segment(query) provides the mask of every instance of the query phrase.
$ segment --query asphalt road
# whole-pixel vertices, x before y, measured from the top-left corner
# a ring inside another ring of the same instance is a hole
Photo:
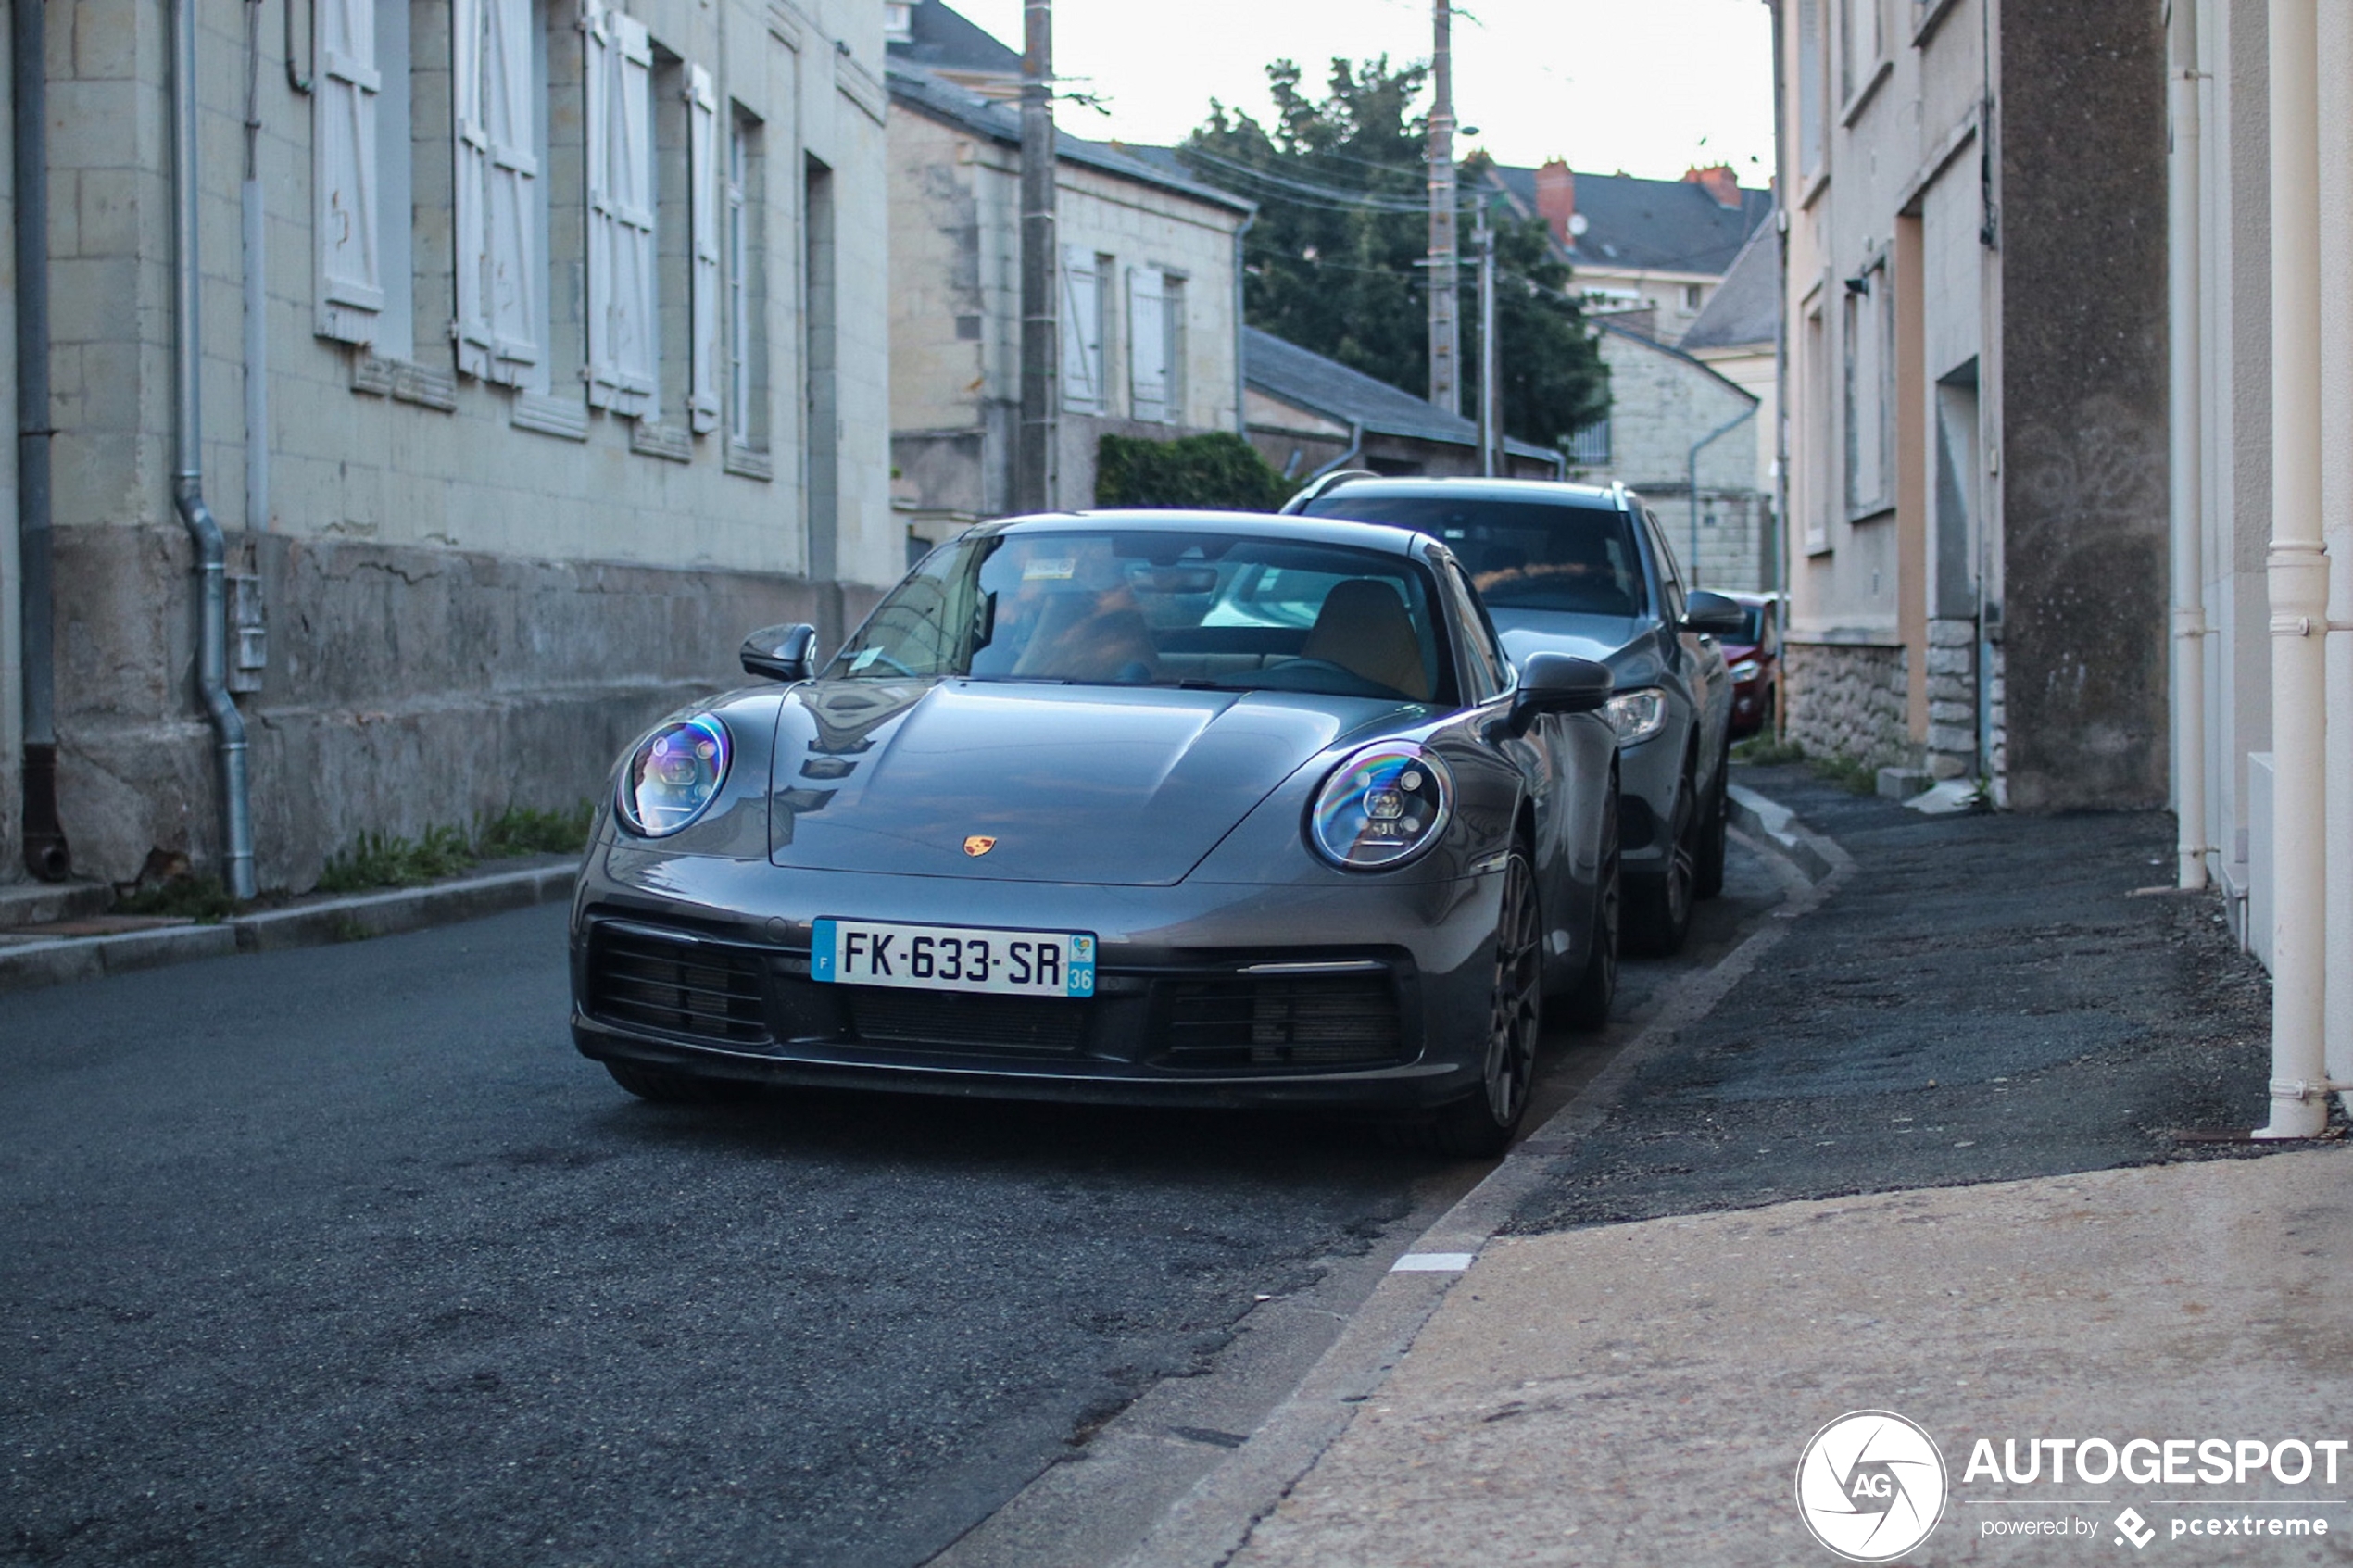
[[[626,1098],[569,1045],[560,907],[403,937],[195,964],[0,999],[0,1562],[49,1564],[917,1564],[960,1537],[1159,1379],[1212,1373],[1256,1300],[1304,1287],[1335,1258],[1405,1245],[1423,1218],[1480,1173],[1390,1148],[1364,1128],[1290,1119],[797,1095],[743,1109],[654,1108]],[[1638,1015],[1779,897],[1774,879],[1744,856],[1686,960],[1630,968],[1624,1010]],[[1537,1111],[1557,1103],[1631,1031],[1622,1023],[1600,1043],[1555,1038]]]

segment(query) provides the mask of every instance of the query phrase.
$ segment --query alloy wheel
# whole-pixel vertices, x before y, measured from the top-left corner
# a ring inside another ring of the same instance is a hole
[[[1497,932],[1496,969],[1484,1077],[1489,1112],[1498,1128],[1514,1126],[1524,1110],[1533,1074],[1539,1035],[1541,985],[1541,924],[1532,872],[1524,855],[1515,851],[1508,864]]]

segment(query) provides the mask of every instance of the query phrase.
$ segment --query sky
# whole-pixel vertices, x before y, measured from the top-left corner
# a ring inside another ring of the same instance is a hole
[[[1457,120],[1481,132],[1458,141],[1458,157],[1480,145],[1505,165],[1537,165],[1559,156],[1582,171],[1674,179],[1693,164],[1730,163],[1743,184],[1765,186],[1772,169],[1770,25],[1763,0],[1464,0],[1453,21]],[[1205,119],[1212,96],[1266,119],[1265,64],[1284,56],[1299,61],[1309,83],[1321,85],[1333,56],[1426,60],[1432,45],[1431,0],[1186,0],[1171,6],[1133,0],[1054,0],[1055,62],[1068,90],[1092,92],[1107,100],[1108,117],[1074,104],[1058,107],[1058,120],[1076,135],[1148,144],[1177,142]],[[1016,49],[1021,43],[1022,0],[947,0],[960,12]]]

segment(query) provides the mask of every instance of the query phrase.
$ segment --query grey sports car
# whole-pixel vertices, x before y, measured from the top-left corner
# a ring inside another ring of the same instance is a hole
[[[1573,1022],[1600,1023],[1617,981],[1617,756],[1603,666],[1554,653],[1512,666],[1462,569],[1441,542],[1404,528],[1256,516],[1154,512],[1033,517],[979,525],[917,564],[820,673],[807,626],[767,628],[744,645],[745,668],[772,681],[673,714],[622,758],[578,884],[571,922],[574,1041],[631,1093],[696,1099],[761,1082],[1199,1105],[1330,1105],[1379,1115],[1458,1153],[1502,1148],[1525,1111],[1545,992],[1563,996]]]

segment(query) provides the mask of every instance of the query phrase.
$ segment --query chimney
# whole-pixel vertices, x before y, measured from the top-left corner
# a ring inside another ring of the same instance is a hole
[[[1730,166],[1720,164],[1705,168],[1691,167],[1682,178],[1683,182],[1693,183],[1702,187],[1718,207],[1730,210],[1738,210],[1743,205],[1734,169]]]
[[[1539,214],[1550,227],[1557,242],[1565,248],[1573,247],[1572,220],[1575,215],[1575,176],[1564,160],[1556,158],[1544,163],[1535,173],[1536,204]]]

